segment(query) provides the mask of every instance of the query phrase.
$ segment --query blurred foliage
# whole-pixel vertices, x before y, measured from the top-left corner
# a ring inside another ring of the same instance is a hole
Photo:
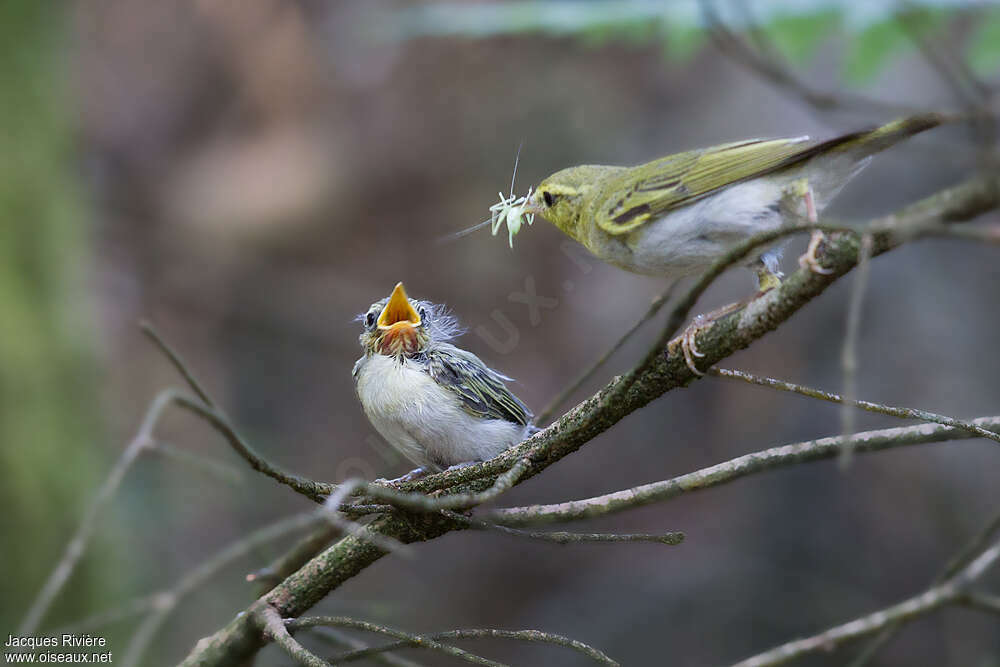
[[[92,496],[106,461],[93,461],[95,437],[98,431],[90,332],[85,324],[82,274],[87,248],[80,195],[71,172],[73,149],[68,112],[64,54],[66,18],[60,3],[4,2],[0,11],[0,81],[6,91],[0,110],[0,156],[0,322],[0,461],[5,479],[0,486],[0,534],[9,536],[0,552],[0,568],[5,574],[4,597],[10,603],[0,606],[0,627],[14,628],[62,552],[82,512],[81,500]],[[72,582],[80,593],[67,603],[60,599],[56,618],[92,610],[99,582],[95,568],[84,563]]]
[[[967,57],[972,68],[979,74],[994,74],[1000,62],[1000,6],[987,10],[981,19],[967,47]]]
[[[543,2],[524,1],[469,5],[454,3],[436,3],[402,10],[391,23],[394,38],[406,39],[425,36],[486,37],[505,34],[537,33],[578,38],[586,45],[601,45],[612,41],[643,46],[662,39],[668,59],[686,60],[708,43],[706,26],[715,21],[735,31],[751,30],[766,38],[770,46],[794,64],[804,64],[824,45],[837,38],[845,43],[841,68],[847,83],[864,84],[886,68],[893,59],[915,48],[915,36],[946,28],[954,22],[974,14],[984,14],[968,43],[969,58],[978,73],[994,72],[1000,64],[1000,8],[976,0],[933,0],[903,4],[888,1],[854,2],[847,0],[759,0],[747,3],[688,0],[562,1]],[[905,12],[905,21],[900,20],[899,11]]]

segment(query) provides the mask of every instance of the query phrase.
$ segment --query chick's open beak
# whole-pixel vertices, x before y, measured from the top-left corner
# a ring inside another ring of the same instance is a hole
[[[379,329],[383,331],[407,329],[421,325],[421,318],[408,299],[403,283],[399,282],[395,287],[387,303],[380,314],[377,323]]]

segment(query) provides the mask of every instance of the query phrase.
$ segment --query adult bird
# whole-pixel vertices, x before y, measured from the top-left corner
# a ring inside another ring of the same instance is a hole
[[[518,204],[506,218],[515,220],[512,233],[516,233],[522,216],[541,215],[600,259],[630,272],[674,279],[702,273],[731,248],[761,232],[777,230],[803,219],[811,223],[838,192],[870,162],[872,155],[948,120],[944,115],[930,113],[903,118],[878,127],[821,141],[807,137],[746,140],[674,154],[636,167],[585,165],[564,169],[543,180],[528,198],[503,200],[500,204]],[[761,293],[780,284],[780,247],[755,251],[747,263],[757,274]],[[711,320],[744,305],[740,302],[698,319],[679,339],[689,366],[698,374],[691,356],[701,356],[694,345],[694,335]],[[800,264],[818,273],[827,273],[817,254],[823,241],[823,234],[815,231]]]
[[[529,410],[505,385],[511,379],[489,368],[477,356],[450,343],[461,332],[457,320],[442,306],[409,298],[401,281],[388,297],[374,303],[359,317],[364,327],[359,339],[364,354],[354,366],[353,373],[357,395],[370,422],[388,443],[419,467],[401,479],[411,479],[426,473],[492,458],[523,440],[534,431]]]

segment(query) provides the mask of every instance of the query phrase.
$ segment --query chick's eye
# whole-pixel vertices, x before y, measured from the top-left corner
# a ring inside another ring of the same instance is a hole
[[[426,319],[426,312],[425,307],[422,306],[418,307],[418,315],[421,320],[422,321]]]
[[[543,191],[543,197],[544,201],[547,207],[551,207],[554,203],[554,199],[552,195],[549,191]]]
[[[366,326],[370,328],[375,324],[376,317],[374,312],[368,312],[365,319]]]

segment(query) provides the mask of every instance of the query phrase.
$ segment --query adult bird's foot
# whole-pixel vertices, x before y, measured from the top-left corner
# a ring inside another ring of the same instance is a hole
[[[812,188],[807,179],[800,179],[791,185],[786,193],[786,197],[790,197],[792,200],[801,199],[807,221],[813,224],[818,223],[818,212],[816,207]],[[799,259],[800,268],[807,269],[816,274],[825,275],[831,274],[834,270],[823,267],[820,263],[817,254],[819,248],[826,238],[821,230],[813,230],[807,250]]]
[[[811,237],[806,253],[799,257],[799,266],[819,275],[828,275],[834,272],[833,270],[822,266],[817,256],[818,250],[821,244],[825,242],[826,238],[822,231],[818,230],[814,230]]]
[[[668,342],[667,348],[668,352],[675,351],[679,347],[684,357],[686,365],[695,375],[703,376],[704,372],[700,371],[695,364],[695,358],[700,358],[706,356],[697,348],[696,339],[697,334],[711,326],[717,320],[745,306],[745,302],[736,302],[706,314],[700,314],[695,316],[691,323],[680,335]]]

